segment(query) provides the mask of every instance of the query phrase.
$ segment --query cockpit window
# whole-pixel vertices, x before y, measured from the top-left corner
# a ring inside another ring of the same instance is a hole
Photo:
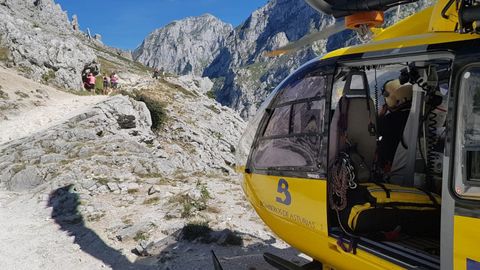
[[[252,157],[252,164],[255,169],[262,170],[284,170],[293,171],[316,172],[320,169],[323,173],[322,166],[327,163],[322,161],[326,156],[326,145],[327,137],[322,134],[324,130],[323,127],[326,113],[325,108],[325,98],[327,77],[323,75],[314,75],[308,74],[302,78],[299,78],[295,81],[287,82],[276,98],[274,104],[270,110],[270,118],[261,137],[259,139]]]
[[[285,107],[280,107],[278,108],[274,111],[268,126],[267,127],[264,134],[264,137],[276,136],[281,135],[288,135],[289,133],[289,123],[288,119],[290,118],[291,110],[291,106],[283,106]]]
[[[326,85],[324,76],[308,76],[301,80],[288,83],[285,87],[280,93],[277,99],[276,104],[282,104],[297,100],[309,98],[320,97],[325,94],[325,89]]]
[[[295,104],[293,107],[293,132],[297,134],[304,133],[314,133],[319,131],[319,128],[323,126],[322,122],[324,118],[322,114],[325,110],[323,101],[311,101],[305,103]]]

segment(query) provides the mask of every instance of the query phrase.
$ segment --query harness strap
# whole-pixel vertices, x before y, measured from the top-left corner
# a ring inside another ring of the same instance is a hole
[[[432,202],[435,208],[439,208],[440,206],[435,198],[432,194],[433,193],[429,192],[426,190],[422,188],[416,188],[426,194]]]
[[[356,237],[350,237],[350,243],[346,243],[342,234],[337,241],[337,245],[345,252],[350,253],[350,252],[355,255],[358,245],[358,238]]]
[[[391,197],[391,193],[389,189],[383,184],[381,183],[375,182],[374,184],[378,186],[384,190],[386,194],[386,197],[389,198]]]

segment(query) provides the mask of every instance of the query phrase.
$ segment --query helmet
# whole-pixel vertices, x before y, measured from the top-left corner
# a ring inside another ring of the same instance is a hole
[[[382,93],[385,98],[385,102],[390,110],[398,109],[401,105],[408,104],[412,99],[413,90],[413,86],[410,84],[401,85],[399,80],[397,79],[395,80],[391,80],[385,83],[383,89]]]

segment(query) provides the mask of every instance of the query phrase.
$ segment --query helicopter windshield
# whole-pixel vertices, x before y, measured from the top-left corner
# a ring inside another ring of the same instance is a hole
[[[245,167],[247,162],[248,158],[256,133],[261,121],[266,113],[266,109],[278,92],[280,88],[277,88],[271,93],[269,95],[258,110],[254,117],[250,120],[245,131],[240,139],[239,143],[237,147],[236,156],[236,163],[237,169],[242,168],[240,167]]]

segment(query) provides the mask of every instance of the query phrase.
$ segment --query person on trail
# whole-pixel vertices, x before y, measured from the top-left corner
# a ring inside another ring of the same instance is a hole
[[[160,72],[159,72],[158,68],[155,68],[154,72],[152,77],[155,79],[158,79],[159,75]]]
[[[114,88],[114,90],[118,88],[118,81],[119,79],[116,73],[114,71],[110,76],[110,83],[113,90]]]
[[[110,82],[110,78],[105,74],[103,74],[103,93],[104,95],[108,95],[109,93]]]
[[[94,73],[89,73],[87,77],[87,79],[85,83],[85,87],[86,89],[91,91],[93,95],[94,93],[95,95],[95,91],[96,77],[92,74]]]

